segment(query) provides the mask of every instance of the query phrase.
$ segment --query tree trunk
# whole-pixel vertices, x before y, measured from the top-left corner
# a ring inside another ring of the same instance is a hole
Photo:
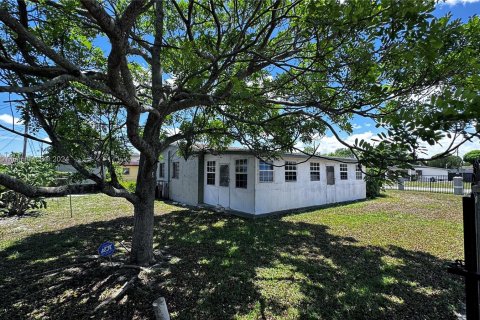
[[[150,195],[142,195],[138,202],[134,204],[134,225],[131,254],[131,263],[139,265],[147,265],[154,262],[153,247],[154,210],[154,194]]]
[[[155,188],[156,180],[156,164],[146,163],[147,161],[141,157],[139,165],[139,171],[137,181],[136,192],[138,199],[134,204],[134,225],[131,255],[131,263],[139,265],[147,265],[154,262],[153,245],[154,215]]]

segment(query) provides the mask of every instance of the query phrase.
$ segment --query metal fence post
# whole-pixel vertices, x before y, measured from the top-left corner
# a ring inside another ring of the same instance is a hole
[[[465,279],[466,305],[466,315],[468,320],[479,319],[479,290],[478,279],[476,275],[479,267],[478,262],[478,252],[479,248],[478,243],[478,226],[479,222],[478,220],[479,216],[475,205],[475,198],[473,193],[472,196],[463,198],[464,237],[465,263],[465,268],[467,272]]]
[[[405,189],[404,182],[405,179],[401,177],[398,180],[398,190],[403,190]]]
[[[454,195],[462,195],[464,194],[464,190],[463,177],[454,177],[453,180],[454,190]]]

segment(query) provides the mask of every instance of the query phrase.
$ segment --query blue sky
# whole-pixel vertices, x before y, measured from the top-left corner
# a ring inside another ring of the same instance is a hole
[[[480,0],[446,0],[446,3],[437,5],[437,7],[434,13],[437,16],[443,16],[450,12],[454,19],[460,19],[463,21],[468,21],[469,17],[480,14]],[[343,134],[343,139],[351,144],[357,139],[355,138],[367,140],[374,138],[380,129],[376,129],[373,120],[357,117],[353,119],[353,126],[354,130],[352,135]],[[327,153],[335,151],[338,148],[345,147],[331,135],[327,135],[319,139],[318,142],[318,151],[321,153]],[[450,144],[451,139],[445,138],[440,141],[440,144],[433,146],[427,146],[427,155],[430,156],[440,153]],[[476,149],[480,149],[480,140],[474,140],[476,141],[466,143],[459,148],[458,153],[461,156],[469,151]],[[303,146],[300,142],[297,146],[301,148]]]
[[[451,11],[453,17],[465,21],[473,15],[480,14],[480,0],[446,0],[446,3],[438,5],[434,14],[441,17]],[[21,123],[18,119],[19,115],[17,111],[7,102],[9,98],[8,94],[0,94],[0,124],[11,127],[13,123],[16,130],[21,131],[24,129]],[[352,136],[342,135],[347,142],[353,142],[356,138],[368,140],[375,136],[378,132],[371,120],[355,118],[353,122],[354,131]],[[23,145],[23,138],[10,133],[0,128],[0,155],[5,155],[13,152],[21,152]],[[320,147],[319,151],[324,153],[333,151],[343,146],[331,136],[328,135],[320,139]],[[473,149],[480,149],[480,143],[478,140],[473,142],[469,142],[459,149],[460,156]],[[29,155],[39,156],[40,152],[41,144],[37,142],[29,141],[27,149]],[[428,148],[428,154],[432,155],[442,151],[449,141],[448,139],[444,139],[440,145],[436,145]],[[46,136],[39,135],[40,138],[46,138]]]

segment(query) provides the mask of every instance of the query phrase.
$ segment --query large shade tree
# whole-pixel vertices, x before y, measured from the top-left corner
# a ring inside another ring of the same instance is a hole
[[[435,157],[436,159],[427,162],[425,163],[429,166],[441,168],[452,169],[461,167],[463,163],[462,158],[456,155],[447,155],[445,156]]]
[[[472,150],[470,151],[464,155],[463,159],[466,163],[473,164],[476,162],[474,161],[480,161],[480,150]]]
[[[47,196],[100,191],[112,196],[125,198],[134,205],[134,228],[131,256],[133,262],[143,264],[153,261],[153,211],[156,168],[160,152],[177,141],[186,157],[198,143],[210,149],[219,149],[237,140],[260,157],[274,157],[284,150],[292,151],[298,141],[308,144],[315,138],[330,132],[353,151],[362,153],[362,161],[380,166],[422,158],[418,150],[422,140],[432,144],[448,133],[456,136],[476,133],[468,127],[475,118],[476,91],[465,80],[478,81],[475,73],[478,42],[473,41],[479,30],[478,19],[466,24],[432,16],[436,1],[418,0],[352,0],[348,1],[263,0],[148,0],[126,1],[64,0],[6,1],[0,3],[0,82],[0,92],[13,93],[12,102],[17,104],[31,128],[29,138],[38,139],[38,132],[49,134],[52,153],[64,158],[82,174],[93,181],[92,185],[72,185],[54,188],[34,187],[1,173],[0,184],[31,196]],[[129,144],[141,153],[135,193],[131,193],[121,187],[112,169],[115,160],[124,156]],[[350,146],[341,139],[342,132],[351,133],[353,116],[373,119],[383,129],[376,142],[357,141]],[[110,175],[94,174],[89,168],[93,160],[100,161]],[[453,149],[460,143],[458,139],[448,149]]]

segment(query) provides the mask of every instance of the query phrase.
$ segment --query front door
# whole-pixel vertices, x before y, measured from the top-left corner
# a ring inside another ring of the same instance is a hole
[[[220,175],[219,190],[218,205],[225,208],[229,208],[230,204],[230,173],[229,164],[220,164]]]
[[[335,176],[335,170],[334,166],[326,166],[326,175],[327,179],[326,194],[326,202],[329,203],[335,203],[336,201],[336,197]]]

